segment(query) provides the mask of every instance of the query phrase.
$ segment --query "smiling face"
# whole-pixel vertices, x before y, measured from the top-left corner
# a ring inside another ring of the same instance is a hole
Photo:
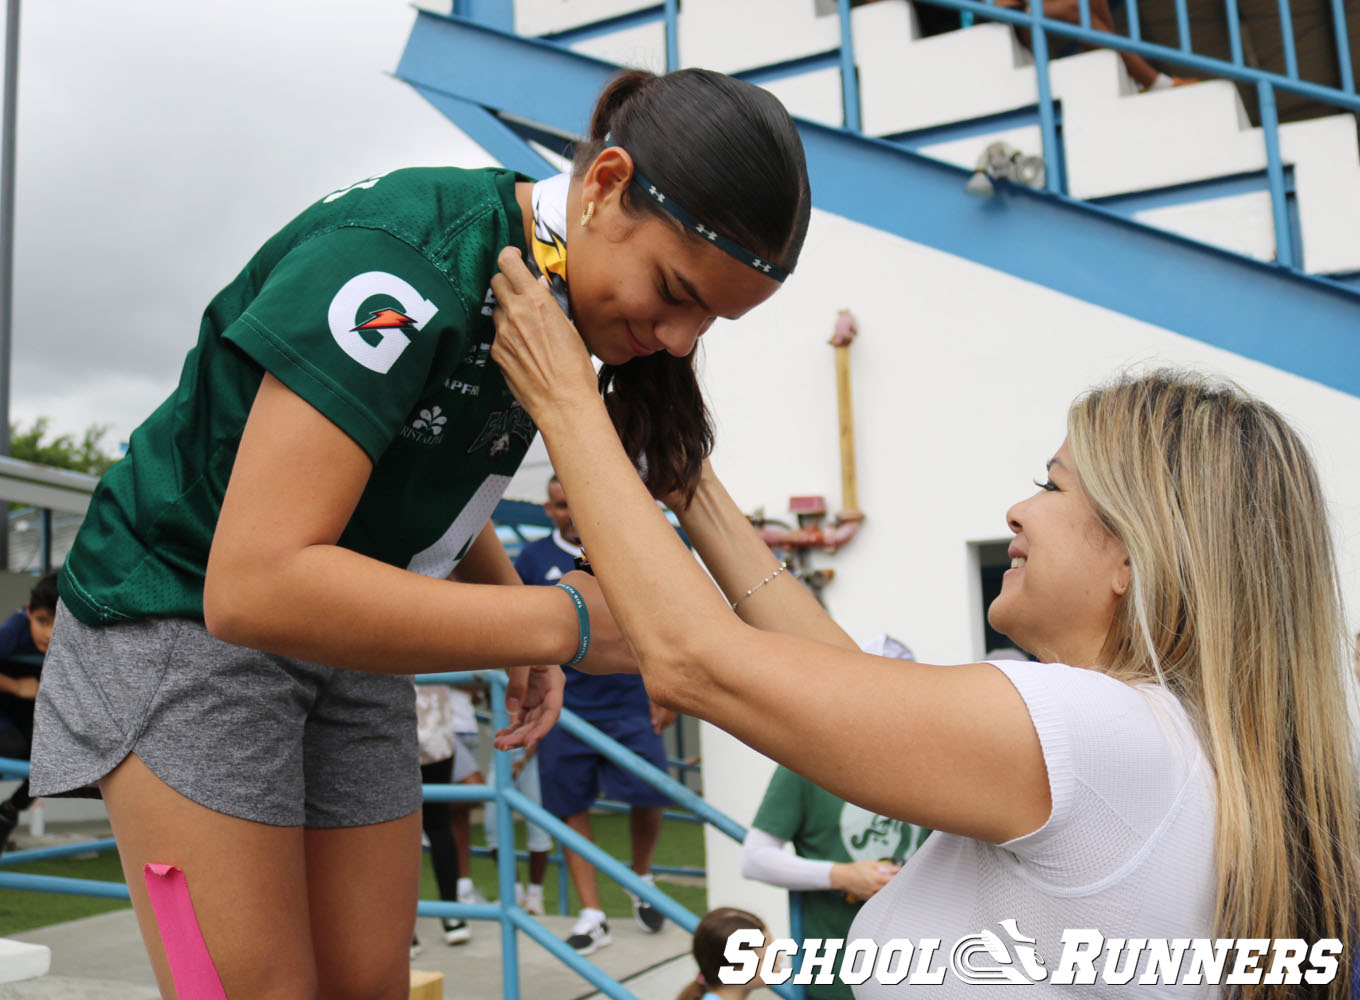
[[[1034,496],[1013,506],[1007,513],[1008,524],[1016,536],[1009,549],[1013,567],[1003,577],[1002,591],[989,608],[988,618],[993,627],[1042,660],[1086,667],[1095,665],[1105,642],[1119,600],[1129,587],[1130,573],[1127,553],[1124,547],[1100,522],[1079,483],[1067,441],[1049,463],[1048,479]]]
[[[616,146],[602,151],[580,180],[574,181],[568,210],[569,288],[573,318],[591,353],[612,366],[663,350],[677,357],[687,356],[716,317],[735,319],[767,299],[779,288],[779,283],[680,227],[675,221],[624,204],[633,169],[630,154]],[[582,206],[595,205],[589,224],[580,225]]]

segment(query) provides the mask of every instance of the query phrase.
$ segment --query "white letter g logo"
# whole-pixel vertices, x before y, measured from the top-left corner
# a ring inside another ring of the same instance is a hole
[[[412,285],[390,273],[379,271],[370,271],[358,275],[346,282],[334,296],[328,312],[328,322],[335,341],[345,353],[364,367],[381,374],[386,374],[411,341],[405,331],[410,329],[421,330],[437,312],[437,306],[422,297]],[[402,310],[383,309],[365,318],[357,315],[365,301],[377,295],[384,295],[396,300]],[[376,332],[380,338],[377,344],[370,344],[360,332],[361,329]]]

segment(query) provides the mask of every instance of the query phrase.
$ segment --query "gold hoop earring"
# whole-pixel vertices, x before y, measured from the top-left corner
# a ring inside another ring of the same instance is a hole
[[[592,219],[595,208],[594,202],[591,200],[582,215],[580,223],[582,227],[587,227]]]

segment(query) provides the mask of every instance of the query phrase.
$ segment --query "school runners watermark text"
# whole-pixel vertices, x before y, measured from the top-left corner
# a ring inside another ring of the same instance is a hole
[[[1035,940],[1021,932],[1012,918],[998,922],[1001,933],[986,929],[945,946],[940,939],[891,939],[880,945],[870,939],[808,939],[801,945],[792,939],[772,939],[761,957],[764,934],[754,929],[735,931],[728,939],[719,978],[726,985],[748,985],[758,972],[766,984],[777,985],[790,981],[800,985],[861,984],[871,979],[882,985],[940,985],[950,976],[967,985],[1049,983],[1055,985],[1129,984],[1146,985],[1328,984],[1337,976],[1343,945],[1339,939],[1321,939],[1310,943],[1301,939],[1107,938],[1096,929],[1070,929],[1062,931],[1060,954],[1050,963],[1037,950]],[[845,958],[838,978],[835,970],[843,951]],[[802,968],[795,974],[795,963],[801,950]]]

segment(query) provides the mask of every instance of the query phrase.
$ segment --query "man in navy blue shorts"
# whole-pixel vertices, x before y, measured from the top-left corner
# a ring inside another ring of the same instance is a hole
[[[654,788],[622,770],[557,725],[542,740],[539,751],[542,806],[593,843],[590,808],[600,796],[629,803],[633,871],[651,883],[650,867],[668,799]],[[639,675],[589,675],[566,667],[565,706],[664,772],[667,765],[661,733],[675,720],[675,713],[652,704]],[[572,568],[582,550],[562,486],[554,474],[548,485],[548,499],[543,508],[556,527],[551,535],[525,546],[514,565],[526,585],[553,585]],[[583,909],[566,942],[584,956],[612,941],[601,904],[596,869],[581,856],[564,849],[564,857]],[[648,934],[659,931],[665,919],[655,908],[633,896],[634,919]]]

